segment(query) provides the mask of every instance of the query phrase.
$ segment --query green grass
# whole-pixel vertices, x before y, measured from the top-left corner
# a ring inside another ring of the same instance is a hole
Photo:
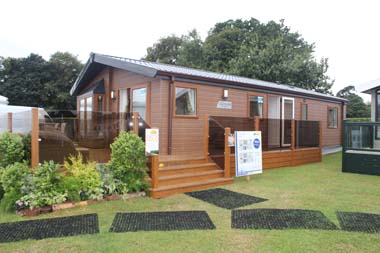
[[[96,235],[86,235],[62,238],[47,239],[38,241],[31,240],[14,243],[0,244],[0,252],[151,252],[292,252],[380,252],[380,234],[372,234],[338,231],[284,230],[232,230],[230,222],[230,211],[203,202],[182,194],[159,200],[143,198],[94,204],[89,206],[60,211],[36,218],[46,218],[89,213],[98,213],[100,226],[100,233]],[[340,172],[341,154],[324,156],[323,163],[310,164],[302,166],[267,170],[262,174],[253,176],[248,183],[244,178],[237,178],[234,184],[224,188],[269,199],[268,201],[244,207],[245,208],[291,208],[320,210],[337,225],[336,211],[351,211],[375,213],[380,213],[380,177],[344,173]],[[116,212],[141,211],[207,210],[217,229],[212,231],[188,231],[113,233],[108,232],[113,219]],[[0,212],[0,222],[26,220],[13,214]]]

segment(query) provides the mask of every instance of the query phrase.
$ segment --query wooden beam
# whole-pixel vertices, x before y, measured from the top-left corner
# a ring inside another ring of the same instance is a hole
[[[33,168],[39,165],[39,121],[38,112],[39,112],[38,108],[32,108],[32,124],[31,143],[31,164],[32,168]]]
[[[231,133],[231,129],[229,128],[225,128],[224,141],[224,177],[227,178],[231,177],[230,174],[230,148],[228,145],[228,138]]]
[[[322,144],[323,140],[322,129],[322,121],[319,121],[319,142],[320,154],[320,158],[322,162],[322,149],[323,145]]]
[[[291,148],[291,162],[293,166],[294,159],[295,143],[295,121],[296,120],[292,119],[291,124],[291,145],[290,150]]]
[[[208,153],[209,145],[209,116],[206,114],[204,118],[204,158],[206,163],[208,161],[209,151]]]
[[[152,189],[158,188],[158,178],[159,160],[159,155],[152,155],[151,158],[151,175]]]
[[[259,128],[260,122],[260,118],[257,116],[255,116],[254,119],[254,129],[255,131],[259,131],[260,127]]]
[[[12,132],[12,127],[13,129],[12,124],[12,112],[8,112],[7,124],[7,128],[9,132]]]
[[[139,113],[137,112],[133,112],[133,130],[136,135],[138,135],[139,131]]]

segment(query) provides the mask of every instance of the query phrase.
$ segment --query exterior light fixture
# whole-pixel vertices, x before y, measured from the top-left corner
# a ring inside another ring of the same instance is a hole
[[[114,100],[116,99],[115,92],[116,91],[112,90],[110,96],[111,94],[111,99]]]
[[[224,89],[223,92],[223,97],[221,97],[225,100],[228,99],[228,94],[229,96],[228,92],[229,94],[228,89]]]

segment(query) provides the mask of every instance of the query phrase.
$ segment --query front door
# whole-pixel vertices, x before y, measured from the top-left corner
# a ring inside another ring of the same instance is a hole
[[[294,118],[294,98],[284,97],[282,97],[282,146],[290,146],[291,144],[291,127],[292,121]]]

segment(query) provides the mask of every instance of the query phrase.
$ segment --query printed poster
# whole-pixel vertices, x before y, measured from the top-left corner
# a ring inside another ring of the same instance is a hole
[[[235,131],[235,158],[236,176],[245,176],[249,175],[262,173],[262,150],[261,135],[261,131]]]
[[[155,155],[159,154],[159,129],[145,129],[145,148],[146,154],[151,155]]]

